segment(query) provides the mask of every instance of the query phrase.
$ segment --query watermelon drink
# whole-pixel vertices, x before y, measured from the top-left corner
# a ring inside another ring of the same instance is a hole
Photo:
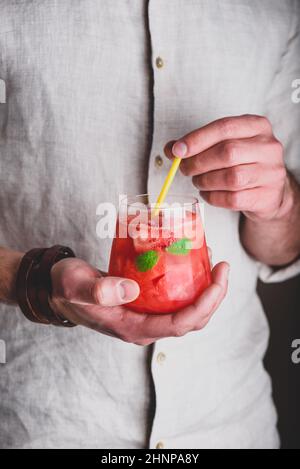
[[[169,196],[166,204],[155,214],[149,196],[145,195],[127,199],[121,203],[115,238],[112,247],[109,270],[109,275],[133,279],[140,285],[140,296],[127,307],[137,312],[158,314],[176,312],[182,308],[193,303],[211,283],[211,270],[199,206],[197,199],[188,197]]]

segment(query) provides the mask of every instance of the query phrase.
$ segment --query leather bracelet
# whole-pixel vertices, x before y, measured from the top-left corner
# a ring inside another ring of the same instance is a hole
[[[42,318],[37,312],[32,303],[29,299],[28,290],[28,286],[30,275],[33,269],[38,266],[44,253],[46,249],[32,249],[24,255],[21,261],[17,275],[16,284],[16,292],[17,300],[21,310],[26,318],[31,321],[37,323],[47,323]]]
[[[66,327],[74,327],[75,325],[65,318],[53,311],[49,303],[49,298],[52,294],[51,271],[52,266],[60,260],[69,257],[75,257],[74,252],[69,248],[57,245],[48,249],[44,248],[38,249],[33,249],[24,255],[21,261],[17,276],[16,284],[17,300],[20,307],[26,318],[33,322],[43,324],[49,324]]]
[[[39,271],[40,283],[37,294],[40,305],[42,305],[44,314],[47,319],[54,325],[66,327],[74,327],[75,325],[65,318],[57,313],[53,311],[49,303],[49,299],[52,295],[51,269],[54,264],[63,259],[71,257],[75,257],[74,252],[69,248],[64,246],[56,245],[46,250],[42,257],[41,263],[39,267]]]

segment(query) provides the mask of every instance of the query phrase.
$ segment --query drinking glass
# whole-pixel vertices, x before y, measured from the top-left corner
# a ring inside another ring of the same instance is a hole
[[[159,209],[155,209],[154,199],[151,195],[145,194],[132,197],[126,197],[121,201],[114,240],[112,246],[109,269],[109,275],[133,279],[139,284],[140,290],[139,298],[127,305],[134,311],[144,313],[173,313],[193,303],[211,283],[211,269],[201,217],[200,205],[196,198],[182,195],[169,195],[164,203]]]

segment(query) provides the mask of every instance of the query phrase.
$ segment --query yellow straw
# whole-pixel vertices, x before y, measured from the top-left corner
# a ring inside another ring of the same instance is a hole
[[[181,158],[177,157],[175,157],[173,161],[172,165],[167,176],[165,180],[162,188],[155,205],[154,210],[154,216],[157,216],[159,212],[160,207],[163,203],[166,197],[170,187],[176,174],[176,173],[181,162]]]

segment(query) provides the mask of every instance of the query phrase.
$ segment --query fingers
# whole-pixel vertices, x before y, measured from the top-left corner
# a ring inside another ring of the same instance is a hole
[[[229,266],[227,263],[223,262],[216,265],[212,271],[213,284],[204,291],[204,292],[194,304],[188,308],[183,319],[187,322],[190,321],[195,330],[200,330],[206,325],[226,295],[228,286]],[[179,311],[177,320],[181,321],[180,313]],[[174,319],[176,322],[176,317]]]
[[[216,267],[212,270],[213,280],[213,284],[219,285],[221,292],[212,310],[212,314],[208,315],[204,320],[202,327],[207,324],[212,315],[218,308],[225,297],[228,289],[228,279],[230,268],[228,264],[223,262],[215,266]],[[201,301],[201,296],[200,298],[198,301]],[[197,302],[195,306],[197,307]]]
[[[202,191],[238,191],[275,184],[285,177],[286,172],[283,167],[271,167],[266,170],[264,169],[264,165],[254,164],[235,165],[235,167],[213,171],[193,177],[193,183],[195,187]]]
[[[201,329],[208,321],[226,294],[229,269],[228,263],[220,263],[212,270],[213,281],[212,285],[202,294],[195,304],[177,313],[160,315],[146,315],[143,322],[143,334],[145,338],[152,338],[177,337],[185,335],[188,332]]]
[[[227,289],[229,267],[227,263],[220,263],[212,270],[213,284],[206,290],[195,304],[177,313],[167,314],[146,314],[136,313],[126,309],[113,308],[111,315],[107,315],[100,314],[103,322],[101,329],[108,321],[113,329],[117,332],[117,336],[125,341],[139,345],[148,345],[162,338],[171,337],[180,337],[191,331],[202,329],[207,323],[225,296]]]
[[[210,268],[213,269],[213,262],[212,251],[210,247],[207,247],[209,259],[210,264]]]
[[[188,176],[192,176],[204,174],[208,172],[234,167],[238,165],[261,163],[271,164],[275,166],[282,164],[282,151],[277,142],[271,142],[258,139],[246,139],[242,140],[230,140],[225,142],[221,142],[209,149],[188,159],[184,159],[181,163],[180,168],[184,175]]]
[[[224,118],[213,122],[184,136],[173,145],[172,152],[175,155],[182,158],[187,158],[202,152],[215,145],[223,141],[235,139],[241,139],[252,138],[261,135],[272,135],[272,127],[267,118],[259,116],[247,115],[242,116]]]
[[[282,194],[286,179],[287,171],[284,164],[282,144],[272,135],[260,135],[256,138],[240,139],[229,139],[216,144],[203,152],[182,160],[180,167],[183,174],[193,177],[193,184],[200,190],[200,194],[206,202],[214,206],[244,212],[246,216],[270,218],[276,214],[282,201]],[[269,121],[254,118],[254,123],[268,130]],[[171,142],[166,147],[166,152],[169,157],[171,150]]]
[[[165,155],[170,159],[172,159],[174,158],[174,154],[172,152],[173,145],[175,144],[176,140],[171,140],[173,141],[170,141],[165,145],[164,150]]]
[[[255,189],[249,189],[237,192],[225,191],[215,191],[209,192],[201,191],[200,193],[202,197],[207,203],[216,207],[226,208],[235,211],[253,211],[257,212],[260,211],[260,206],[265,206],[265,200],[268,196],[272,196],[272,192],[262,188],[257,188]]]
[[[202,295],[193,306],[186,308],[179,313],[155,315],[135,313],[121,306],[136,299],[139,294],[139,285],[133,280],[115,277],[100,277],[101,273],[79,259],[68,262],[62,263],[53,272],[54,283],[59,286],[56,290],[55,299],[63,307],[67,317],[75,323],[89,327],[102,333],[116,337],[124,341],[141,345],[147,345],[154,342],[158,339],[166,337],[179,337],[190,331],[201,329],[207,323],[225,295],[227,287],[228,266],[225,262],[220,264],[212,270],[213,283]]]

